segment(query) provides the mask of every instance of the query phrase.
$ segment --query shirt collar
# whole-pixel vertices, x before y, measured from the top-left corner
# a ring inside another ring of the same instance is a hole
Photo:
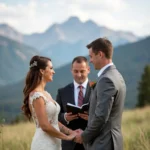
[[[100,76],[104,71],[104,70],[108,68],[108,67],[113,65],[113,63],[110,63],[104,66],[104,67],[100,69],[97,75],[98,75],[99,78]]]
[[[74,85],[75,89],[77,89],[79,85],[82,85],[85,90],[87,87],[88,82],[88,78],[81,84],[78,84],[74,79]]]

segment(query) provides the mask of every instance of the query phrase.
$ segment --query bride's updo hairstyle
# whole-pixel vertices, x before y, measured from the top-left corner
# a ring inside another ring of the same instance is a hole
[[[24,96],[23,104],[22,109],[23,112],[26,117],[30,120],[31,118],[31,113],[29,107],[29,95],[40,83],[42,79],[42,75],[40,71],[40,69],[43,69],[44,70],[47,66],[48,61],[51,61],[51,59],[46,57],[38,56],[33,56],[30,61],[29,68],[29,70],[26,77],[25,82],[25,86],[23,90]]]

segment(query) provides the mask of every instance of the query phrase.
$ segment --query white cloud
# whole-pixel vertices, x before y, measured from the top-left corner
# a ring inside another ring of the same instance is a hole
[[[31,1],[26,5],[19,4],[15,5],[8,5],[4,3],[0,3],[0,22],[3,23],[7,23],[19,30],[20,32],[27,33],[38,31],[41,31],[39,30],[41,27],[42,31],[41,29],[42,32],[44,27],[45,29],[45,27],[43,23],[43,19],[47,20],[45,19],[48,19],[44,16],[41,17],[40,15],[38,18],[38,14],[37,11],[39,6],[38,5],[35,1]]]
[[[26,17],[33,16],[35,11],[35,4],[34,6],[33,2],[30,3],[26,6],[24,6],[20,4],[16,5],[17,6],[12,6],[2,3],[0,3],[0,12],[1,16],[3,16],[5,20],[5,17],[11,18],[15,18]]]
[[[110,0],[102,0],[104,1],[100,0],[92,1],[94,0],[88,0],[88,2],[83,4],[88,5],[90,6],[86,7],[92,10],[93,10],[93,8],[100,11],[114,12],[117,11],[124,9],[126,6],[126,5],[125,1],[121,0],[112,0],[114,1]]]
[[[26,4],[21,0],[19,2],[13,5],[9,3],[0,2],[0,23],[4,22],[9,24],[14,27],[18,30],[23,33],[42,32],[48,28],[48,27],[54,23],[61,23],[66,20],[71,16],[78,16],[83,22],[89,19],[93,20],[100,25],[105,26],[117,30],[128,30],[140,35],[149,34],[150,27],[150,23],[148,22],[149,14],[148,4],[150,4],[148,0],[144,3],[140,2],[142,1],[134,0],[130,1],[130,0],[88,0],[58,0],[53,1],[45,0],[26,0]]]

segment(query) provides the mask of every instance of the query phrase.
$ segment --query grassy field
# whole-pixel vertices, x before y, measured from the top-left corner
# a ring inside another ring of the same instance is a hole
[[[125,111],[123,114],[123,128],[122,128],[124,139],[124,150],[150,150],[150,107],[146,107],[148,108],[141,109],[137,109],[130,111]],[[6,125],[2,127],[1,125],[0,129],[0,150],[29,150],[33,134],[35,129],[34,124],[30,123],[18,123],[20,124],[12,125]]]

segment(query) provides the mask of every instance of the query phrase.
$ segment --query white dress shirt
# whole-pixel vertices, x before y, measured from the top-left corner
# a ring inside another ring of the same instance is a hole
[[[110,66],[114,65],[112,64],[114,63],[110,63],[106,65],[102,68],[100,70],[97,75],[98,75],[99,78],[104,71],[105,70]]]
[[[80,89],[78,87],[81,85],[83,86],[83,97],[85,97],[86,90],[88,82],[88,79],[86,79],[86,81],[81,84],[80,84],[78,84],[74,79],[74,95],[75,105],[78,106],[78,96]]]

